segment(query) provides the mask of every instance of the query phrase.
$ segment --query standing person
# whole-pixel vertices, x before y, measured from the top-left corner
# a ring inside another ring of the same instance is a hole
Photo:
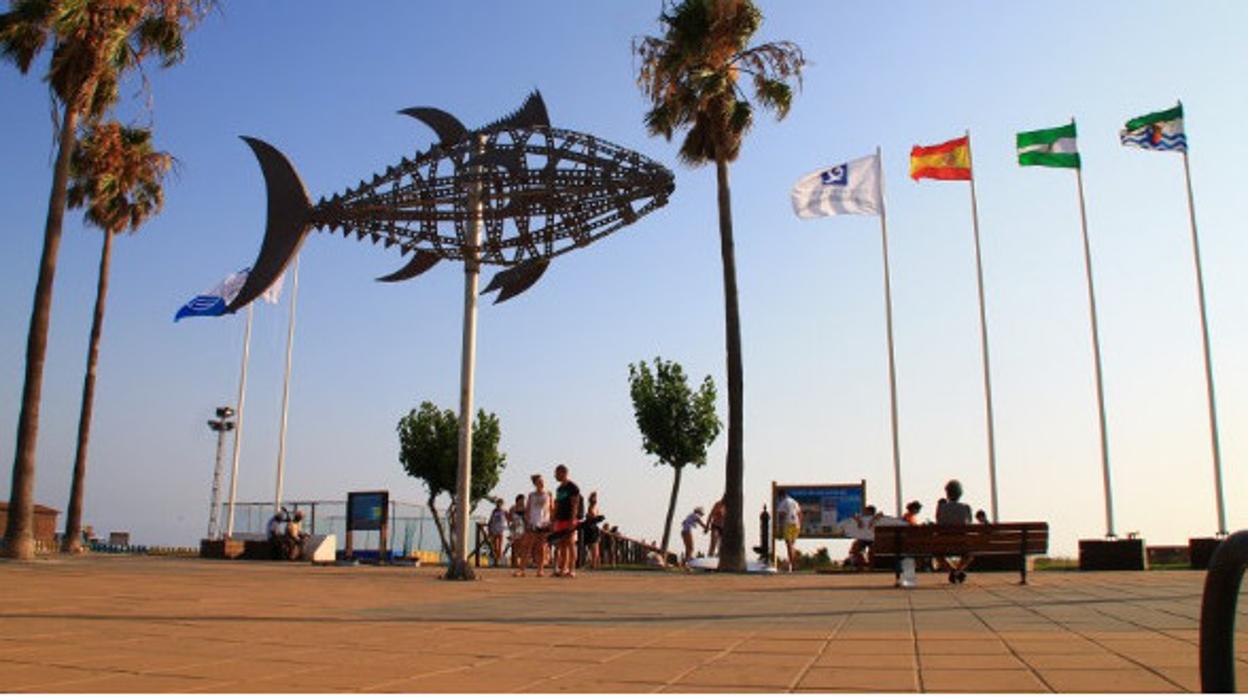
[[[590,568],[595,570],[599,568],[601,562],[600,539],[600,526],[602,519],[599,509],[597,491],[590,493],[585,514],[585,519],[580,529],[583,534],[583,543],[586,549],[587,564]]]
[[[508,525],[511,549],[510,564],[514,571],[513,575],[518,576],[522,575],[526,557],[525,504],[525,496],[521,494],[516,496],[514,504],[508,511]]]
[[[681,568],[687,567],[688,561],[693,558],[693,551],[694,547],[693,536],[693,530],[700,525],[705,533],[708,527],[702,518],[704,511],[702,507],[698,506],[682,522],[681,532],[682,540],[684,544],[684,551],[681,561]]]
[[[555,492],[553,526],[553,533],[567,533],[558,540],[555,557],[555,576],[575,577],[574,571],[577,541],[577,529],[583,505],[579,487],[568,477],[569,471],[565,464],[559,464],[555,470],[555,478],[560,483]]]
[[[721,497],[712,507],[709,514],[707,523],[710,531],[710,539],[708,549],[708,556],[713,558],[717,556],[720,542],[722,538],[726,507],[723,499]]]
[[[800,505],[786,491],[776,504],[775,511],[780,529],[787,548],[787,565],[789,573],[793,571],[796,552],[794,547],[801,530],[801,512]]]
[[[493,567],[501,566],[504,540],[504,536],[508,528],[508,515],[504,507],[504,501],[501,497],[495,499],[495,506],[491,513],[487,526],[487,530],[493,558]]]
[[[972,507],[960,501],[963,494],[962,486],[958,480],[952,478],[945,486],[946,498],[939,501],[936,514],[936,524],[943,526],[961,526],[973,524]],[[963,583],[966,578],[966,570],[974,559],[972,555],[962,555],[955,566],[942,556],[935,560],[949,570],[949,583],[958,584]]]
[[[553,501],[550,493],[546,490],[543,477],[539,474],[533,474],[531,480],[535,489],[527,496],[525,513],[526,531],[526,548],[537,569],[536,576],[541,577],[547,561],[547,551],[546,538],[550,531],[553,509]],[[523,567],[519,576],[523,576]]]

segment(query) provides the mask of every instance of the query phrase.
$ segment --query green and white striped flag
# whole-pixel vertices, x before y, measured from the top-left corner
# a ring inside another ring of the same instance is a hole
[[[1019,164],[1023,166],[1036,166],[1070,168],[1080,168],[1081,162],[1077,148],[1075,122],[1054,128],[1017,133],[1017,145]]]

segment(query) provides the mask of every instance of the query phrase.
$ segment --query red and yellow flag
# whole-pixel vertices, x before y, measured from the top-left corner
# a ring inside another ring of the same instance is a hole
[[[926,178],[945,180],[970,180],[972,176],[968,137],[962,137],[932,146],[914,146],[911,151],[910,176],[915,180]]]

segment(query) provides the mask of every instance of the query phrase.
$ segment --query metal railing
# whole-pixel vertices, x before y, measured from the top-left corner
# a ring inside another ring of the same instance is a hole
[[[1232,535],[1223,541],[1215,551],[1209,565],[1202,600],[1200,630],[1200,665],[1202,693],[1234,693],[1236,689],[1236,661],[1234,645],[1238,598],[1245,570],[1248,566],[1248,529]]]

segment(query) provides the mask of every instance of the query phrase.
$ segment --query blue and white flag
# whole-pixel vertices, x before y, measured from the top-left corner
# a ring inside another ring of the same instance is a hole
[[[1120,132],[1120,142],[1125,146],[1148,150],[1171,151],[1186,151],[1187,147],[1184,124],[1182,104],[1173,108],[1149,114],[1129,120]]]
[[[175,322],[185,317],[214,317],[224,315],[228,306],[235,298],[247,280],[251,268],[245,268],[229,275],[210,290],[196,296],[179,309],[174,318]],[[260,297],[265,301],[277,304],[284,281],[284,274]]]
[[[791,202],[795,213],[802,218],[812,218],[848,214],[877,215],[882,207],[882,192],[880,184],[880,165],[876,154],[816,171],[803,176],[794,186],[791,192]]]

